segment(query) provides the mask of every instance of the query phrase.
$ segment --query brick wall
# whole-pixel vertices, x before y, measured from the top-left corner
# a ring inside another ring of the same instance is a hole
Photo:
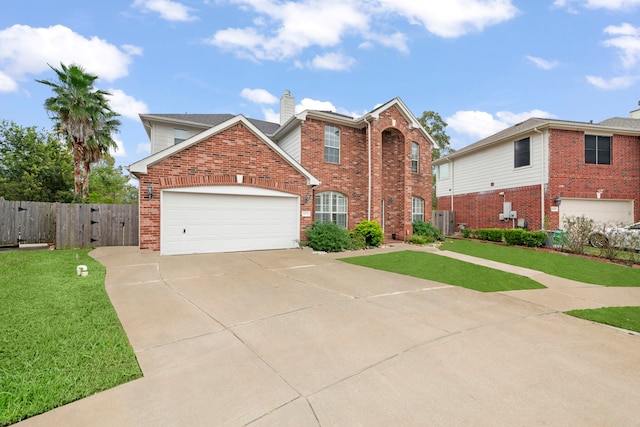
[[[301,210],[311,210],[312,199],[305,203],[305,195],[311,195],[311,187],[307,186],[306,178],[241,123],[232,127],[191,146],[149,167],[147,174],[137,174],[140,180],[140,249],[160,250],[160,193],[162,189],[192,186],[227,185],[243,185],[275,190],[300,195]],[[311,218],[301,218],[301,229],[311,223]],[[152,185],[154,197],[150,200],[147,195],[147,187]],[[245,178],[242,184],[236,183],[236,174],[242,174]]]
[[[555,197],[578,198],[596,198],[598,190],[603,190],[600,197],[604,199],[634,199],[634,219],[640,218],[640,137],[634,136],[612,135],[611,164],[607,165],[584,164],[584,132],[577,131],[551,130],[549,141],[550,145],[550,167],[553,172],[549,184],[549,195],[551,200]],[[550,213],[553,224],[558,224],[560,219],[557,212]]]
[[[431,215],[431,146],[418,129],[412,129],[396,107],[392,107],[380,113],[380,118],[371,122],[371,165],[372,173],[371,218],[382,224],[382,200],[385,200],[385,236],[390,239],[393,233],[399,240],[411,235],[411,200],[413,195],[425,199],[425,218],[429,219]],[[335,191],[348,195],[348,227],[352,229],[361,220],[367,219],[368,211],[368,160],[367,127],[359,129],[311,118],[307,118],[302,124],[301,164],[321,182],[314,192]],[[341,132],[340,164],[324,162],[324,125],[337,126]],[[411,144],[414,140],[420,144],[420,173],[411,173]]]

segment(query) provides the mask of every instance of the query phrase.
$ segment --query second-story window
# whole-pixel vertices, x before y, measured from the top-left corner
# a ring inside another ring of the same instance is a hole
[[[412,143],[411,164],[411,170],[414,174],[419,172],[419,144],[415,142]]]
[[[340,163],[340,129],[334,126],[328,126],[325,126],[324,139],[324,158],[325,162],[336,163]]]
[[[174,144],[176,144],[180,143],[184,141],[190,137],[189,131],[188,130],[178,129],[174,129]]]
[[[517,168],[530,165],[530,138],[525,138],[514,142],[514,168]]]
[[[585,163],[590,164],[603,164],[607,165],[611,164],[611,137],[607,136],[585,135]]]

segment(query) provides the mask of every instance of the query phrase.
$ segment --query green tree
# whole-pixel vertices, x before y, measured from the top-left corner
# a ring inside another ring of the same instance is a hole
[[[54,96],[46,99],[44,103],[45,108],[54,122],[56,131],[67,137],[73,157],[74,173],[74,196],[79,199],[86,199],[88,195],[82,191],[88,187],[82,182],[87,179],[90,171],[86,167],[87,161],[91,164],[99,157],[94,154],[107,152],[108,148],[102,150],[102,146],[112,146],[116,144],[111,137],[111,132],[115,131],[120,123],[114,118],[118,115],[109,107],[107,99],[109,92],[95,89],[94,84],[98,76],[86,73],[82,67],[74,64],[67,66],[61,63],[61,69],[50,67],[56,74],[59,81],[35,80],[52,88]],[[91,149],[92,144],[99,149]]]
[[[439,148],[432,150],[432,161],[456,151],[450,146],[450,138],[446,133],[445,129],[448,125],[437,112],[429,111],[424,111],[422,115],[418,120],[435,141],[439,147]]]
[[[88,199],[90,203],[105,203],[134,204],[138,202],[138,188],[128,183],[130,179],[127,172],[121,166],[115,167],[115,162],[112,156],[107,154],[92,168],[92,172],[89,178],[89,186]]]
[[[44,130],[39,130],[35,127],[22,127],[14,123],[3,120],[0,124],[0,196],[8,200],[17,200],[47,202],[70,202],[73,198],[73,165],[71,156],[59,137]]]
[[[117,147],[116,142],[112,139],[111,135],[117,131],[120,124],[119,120],[115,119],[118,115],[114,113],[109,113],[104,115],[97,124],[99,131],[93,136],[88,139],[85,146],[83,160],[83,177],[82,181],[83,185],[82,189],[83,199],[86,199],[89,193],[90,177],[93,164],[100,162],[103,158],[110,157],[109,150]]]
[[[446,133],[445,129],[448,125],[437,112],[429,111],[424,111],[421,117],[418,119],[421,124],[436,142],[439,148],[432,150],[432,160],[435,160],[452,153],[456,151],[450,146],[450,138]],[[436,177],[434,173],[432,176],[432,209],[437,210],[437,200],[435,187],[436,183]]]

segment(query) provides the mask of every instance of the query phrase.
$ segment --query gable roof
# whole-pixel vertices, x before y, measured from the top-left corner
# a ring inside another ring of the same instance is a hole
[[[437,144],[424,128],[413,114],[399,97],[397,97],[377,107],[371,111],[359,117],[353,117],[329,111],[313,110],[306,110],[298,114],[293,116],[286,122],[275,132],[270,136],[277,138],[280,134],[285,133],[290,128],[292,124],[305,120],[309,117],[341,124],[357,128],[362,128],[366,127],[368,123],[379,118],[380,113],[394,106],[396,106],[407,121],[411,129],[418,129],[423,135],[432,145],[433,147],[438,148]]]
[[[186,125],[193,125],[204,128],[209,128],[220,124],[236,116],[230,114],[186,114],[139,114],[144,125],[145,120],[149,120],[172,123],[182,123]],[[280,124],[256,119],[247,118],[253,125],[266,135],[271,135],[279,129]]]
[[[614,132],[620,134],[640,135],[640,119],[614,117],[596,124],[589,122],[583,122],[551,119],[535,118],[531,118],[469,145],[448,155],[433,161],[433,165],[436,166],[449,160],[466,155],[470,153],[492,145],[510,140],[516,140],[538,130],[550,128],[559,129],[572,130],[608,132]]]
[[[250,130],[264,143],[279,155],[299,172],[307,178],[308,185],[317,185],[321,182],[305,169],[288,154],[278,146],[257,127],[256,127],[252,121],[241,115],[237,115],[210,128],[180,143],[160,151],[130,165],[127,169],[132,173],[139,173],[146,174],[148,171],[148,167],[165,159],[176,153],[188,148],[209,137],[219,133],[239,123],[243,124]]]

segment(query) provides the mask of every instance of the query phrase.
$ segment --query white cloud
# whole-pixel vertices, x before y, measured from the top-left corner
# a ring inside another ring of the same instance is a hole
[[[48,64],[58,69],[61,62],[67,65],[74,63],[83,67],[87,72],[97,75],[102,79],[112,81],[128,75],[128,68],[132,61],[131,56],[127,51],[133,51],[131,46],[124,52],[106,41],[97,37],[86,38],[61,25],[57,25],[46,28],[36,28],[24,25],[15,25],[0,31],[0,75],[4,76],[4,84],[0,83],[0,87],[12,87],[10,81],[18,82],[29,79],[31,75],[38,75],[49,70]]]
[[[242,28],[229,28],[218,31],[204,42],[232,52],[237,56],[258,61],[267,60],[284,60],[297,56],[310,47],[325,49],[337,46],[348,37],[359,37],[363,40],[357,44],[364,48],[369,48],[375,45],[390,47],[404,53],[408,52],[407,36],[399,32],[391,34],[378,33],[378,28],[389,27],[386,22],[399,17],[411,23],[424,26],[426,30],[438,36],[449,38],[462,36],[471,32],[481,31],[487,27],[512,19],[519,12],[510,0],[449,0],[445,2],[434,0],[417,1],[413,0],[303,0],[299,1],[283,0],[233,0],[244,13],[252,12],[258,15],[253,26]],[[327,66],[323,61],[333,54],[319,54],[316,58],[320,66]],[[324,69],[335,69],[335,62],[329,61],[329,67]],[[296,60],[295,67],[302,67],[303,63]]]
[[[355,62],[356,62],[354,58],[345,55],[341,53],[329,53],[317,56],[311,61],[310,66],[315,69],[327,70],[336,71],[344,71],[350,69]]]
[[[267,122],[279,123],[280,121],[280,114],[272,109],[267,108],[263,108],[262,111],[264,116],[264,120],[269,121]]]
[[[315,100],[308,98],[303,98],[300,103],[295,106],[295,110],[296,114],[301,112],[305,110],[312,110],[327,111],[336,112],[337,110],[335,106],[331,102],[327,101],[323,101]]]
[[[116,137],[112,135],[112,139],[116,142],[117,147],[114,150],[113,148],[109,150],[111,155],[114,157],[125,157],[127,156],[123,141]]]
[[[151,144],[147,142],[143,143],[141,143],[137,145],[136,149],[136,153],[139,154],[149,154],[150,152]]]
[[[472,32],[482,31],[486,27],[510,20],[516,16],[518,9],[513,5],[511,0],[449,0],[445,2],[437,0],[425,0],[421,1],[409,0],[379,0],[382,9],[380,13],[394,13],[403,16],[411,23],[420,23],[430,32],[440,37],[449,38],[459,37]]]
[[[124,117],[137,121],[139,120],[139,114],[145,114],[149,112],[148,106],[142,101],[137,100],[133,97],[124,93],[122,90],[116,89],[109,89],[111,96],[109,100],[109,104],[112,110]]]
[[[625,76],[615,77],[610,79],[606,79],[601,77],[588,75],[590,76],[586,76],[587,81],[594,86],[600,89],[609,90],[613,90],[624,89],[629,87],[633,85],[638,79],[638,77],[630,76]]]
[[[558,65],[558,61],[554,60],[546,60],[542,58],[526,55],[525,58],[533,63],[539,68],[546,70],[550,70],[554,68]]]
[[[603,9],[615,11],[619,11],[630,10],[640,5],[640,0],[554,0],[554,6],[560,8],[565,8],[572,13],[577,13],[576,7],[581,7],[589,9]]]
[[[0,70],[0,93],[5,92],[12,92],[17,91],[18,87],[18,85],[16,81]]]
[[[614,37],[604,41],[603,44],[608,47],[613,47],[619,50],[622,63],[625,68],[632,68],[640,59],[640,27],[635,27],[627,23],[625,23],[618,26],[609,26],[604,29],[604,33],[614,36]]]
[[[162,19],[170,21],[192,21],[197,19],[197,17],[191,14],[192,9],[180,3],[168,0],[135,0],[133,6],[141,9],[145,11],[149,11],[158,13]]]
[[[263,89],[254,89],[244,88],[241,92],[241,96],[246,99],[252,102],[260,104],[274,104],[278,102],[278,98],[274,95]]]
[[[533,117],[544,118],[555,118],[552,114],[542,110],[534,109],[526,112],[516,113],[505,111],[498,112],[494,115],[490,113],[482,111],[459,111],[450,117],[446,118],[445,121],[451,129],[458,133],[470,136],[478,140],[485,138],[509,127]]]

